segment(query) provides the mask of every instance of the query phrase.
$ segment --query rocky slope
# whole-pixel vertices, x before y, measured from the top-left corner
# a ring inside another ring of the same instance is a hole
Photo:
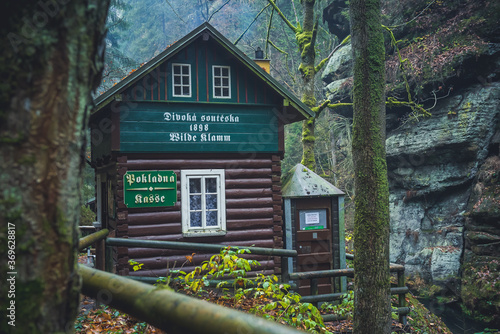
[[[390,43],[390,35],[387,33],[387,96],[407,101],[409,92],[413,100],[423,105],[433,115],[426,117],[407,108],[392,108],[387,110],[387,158],[391,191],[390,199],[391,219],[391,261],[405,264],[409,274],[417,274],[457,297],[461,296],[469,309],[492,315],[500,313],[500,280],[498,272],[500,257],[500,120],[500,4],[495,1],[468,1],[428,2],[418,0],[413,2],[405,1],[386,1],[383,13],[388,25],[399,26],[392,29],[397,40],[401,58],[406,59],[401,68],[398,58],[398,53]],[[325,95],[332,101],[348,102],[352,80],[350,45],[338,51],[331,59],[322,76],[325,86]],[[335,15],[336,10],[343,10],[343,1],[334,1],[325,11],[325,17],[333,31],[342,34],[338,27],[346,24],[345,15]],[[409,90],[405,85],[405,75]]]

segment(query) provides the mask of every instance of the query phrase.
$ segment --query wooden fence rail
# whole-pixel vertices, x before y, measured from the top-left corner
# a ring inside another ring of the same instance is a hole
[[[86,237],[80,239],[78,249],[82,250],[103,239],[109,234],[109,230],[107,229],[103,229],[99,231],[86,236]]]
[[[310,291],[311,295],[302,297],[302,301],[317,304],[319,302],[330,302],[336,300],[342,299],[345,293],[322,294],[318,294],[318,278],[350,277],[354,277],[354,269],[352,268],[345,269],[327,270],[306,272],[290,273],[288,277],[292,280],[299,280],[310,279]],[[404,275],[405,267],[401,265],[390,263],[390,272],[396,272],[398,279],[398,287],[394,287],[390,289],[391,295],[398,295],[398,308],[393,311],[399,314],[399,321],[404,324],[406,324],[406,316],[409,312],[409,308],[406,305],[405,295],[409,290],[405,285],[405,279]],[[327,315],[322,317],[325,321],[342,320],[344,318],[333,315]],[[351,254],[346,254],[346,258],[352,259],[355,257]]]
[[[302,297],[302,301],[311,303],[330,302],[343,298],[346,293],[318,294],[317,278],[354,277],[354,269],[339,269],[308,272],[290,273],[287,278],[284,274],[284,279],[296,280],[311,279],[311,295]],[[147,240],[114,238],[106,238],[106,246],[136,247],[149,248],[190,250],[217,252],[228,246],[226,245]],[[90,283],[89,279],[101,273],[112,276],[113,280],[124,285],[144,284],[136,281],[144,281],[148,283],[155,283],[157,279],[153,277],[135,277],[127,278],[103,272],[80,267],[80,271],[84,277],[84,292],[91,293],[91,297],[96,294],[97,283]],[[391,295],[397,294],[399,298],[398,308],[392,310],[399,314],[400,322],[406,325],[406,315],[410,312],[406,305],[405,294],[409,291],[405,285],[404,266],[391,263],[389,271],[398,273],[398,287],[391,288]],[[293,250],[264,248],[260,247],[239,247],[251,250],[252,255],[269,255],[285,257],[297,257],[297,251]],[[146,315],[142,316],[142,311],[136,310],[132,307],[122,305],[122,302],[109,304],[140,319],[163,329],[164,323],[157,324]],[[97,241],[104,239],[108,235],[108,230],[102,230],[79,240],[80,249],[84,248]],[[198,331],[194,329],[182,328],[179,333],[211,333],[203,326],[202,330]],[[345,317],[334,315],[323,315],[324,321],[344,320]],[[255,333],[278,333],[272,329],[263,332],[257,325]],[[199,302],[199,300],[190,297],[185,303]],[[101,291],[107,291],[102,285],[105,281],[99,281]],[[353,259],[353,254],[346,254],[346,259]],[[127,300],[133,302],[134,298],[129,296]],[[120,294],[124,293],[125,289],[115,293]],[[291,283],[292,287],[297,288],[297,284]],[[219,327],[214,333],[221,333]],[[144,291],[144,286],[136,289]],[[234,314],[227,317],[239,317]],[[254,333],[253,328],[247,333]],[[282,333],[290,333],[285,331],[278,331]],[[233,333],[224,329],[228,333]]]
[[[118,309],[167,332],[171,334],[218,334],[222,333],[235,334],[245,333],[252,334],[295,334],[304,333],[295,329],[248,314],[164,289],[157,289],[156,287],[113,274],[79,265],[78,271],[83,280],[82,293],[103,303]]]
[[[106,238],[106,244],[110,246],[133,247],[169,249],[187,250],[208,251],[219,252],[223,249],[230,246],[228,245],[195,243],[184,242],[162,241],[134,239],[112,238]],[[297,256],[297,251],[293,250],[258,247],[237,247],[243,249],[250,249],[251,254],[260,255],[267,255],[287,257],[289,256],[293,257]]]

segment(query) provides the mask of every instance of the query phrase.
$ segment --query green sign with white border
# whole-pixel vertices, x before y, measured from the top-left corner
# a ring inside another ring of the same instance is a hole
[[[124,203],[129,208],[144,208],[157,207],[174,206],[177,200],[177,176],[174,171],[151,170],[145,171],[128,171],[123,175],[124,193]]]

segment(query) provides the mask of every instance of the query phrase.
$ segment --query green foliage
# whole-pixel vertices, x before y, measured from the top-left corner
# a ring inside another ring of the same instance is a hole
[[[95,220],[96,222],[96,214],[88,207],[84,205],[81,206],[80,217],[80,225],[85,226],[92,226],[92,224]]]
[[[500,262],[497,260],[491,260],[491,261],[475,266],[470,265],[464,269],[462,280],[462,285],[461,296],[463,301],[465,313],[470,315],[480,320],[488,322],[492,320],[500,314]]]
[[[432,313],[427,309],[414,297],[410,294],[407,294],[406,297],[408,304],[410,308],[410,312],[408,316],[408,321],[411,326],[411,333],[432,334],[453,334],[446,326],[439,317]]]
[[[347,319],[352,319],[354,310],[354,291],[350,291],[344,294],[340,302],[332,303],[326,303],[322,304],[321,309],[328,312],[344,317]]]
[[[137,271],[141,269],[144,264],[143,263],[139,263],[136,261],[132,259],[131,258],[128,262],[132,267],[133,271]]]
[[[250,298],[258,302],[250,309],[252,313],[277,322],[283,322],[293,326],[303,328],[314,333],[325,332],[325,327],[318,309],[310,303],[301,303],[299,294],[289,291],[290,285],[280,283],[276,275],[266,276],[260,273],[256,279],[247,279],[247,273],[260,264],[254,260],[248,260],[240,256],[251,251],[247,249],[239,249],[235,246],[222,249],[220,253],[213,256],[189,273],[181,270],[170,270],[170,276],[158,278],[156,285],[160,288],[170,288],[200,297],[214,293],[204,289],[210,285],[210,280],[223,279],[217,284],[216,289],[222,289],[226,294],[224,298],[233,300],[237,304]],[[129,260],[129,264],[133,267],[134,271],[142,269],[143,264],[133,260]],[[232,279],[232,293],[227,287],[231,285],[227,279]]]
[[[303,328],[313,333],[324,332],[325,328],[321,315],[316,307],[309,303],[300,303],[301,295],[289,291],[290,286],[286,284],[280,284],[276,275],[266,276],[259,274],[258,279],[254,282],[254,286],[247,288],[240,288],[235,291],[234,297],[236,301],[240,301],[250,297],[258,301],[262,299],[263,303],[258,303],[249,311],[270,320],[278,322],[284,322],[289,325],[296,327]]]
[[[228,284],[224,279],[233,279],[233,286],[236,288],[240,286],[246,287],[249,284],[253,284],[250,280],[246,278],[246,274],[253,267],[260,265],[258,261],[246,259],[238,256],[247,253],[251,252],[247,249],[239,249],[236,247],[228,247],[221,250],[221,252],[212,256],[208,261],[203,262],[201,266],[196,266],[194,270],[188,273],[181,269],[171,269],[169,277],[160,277],[157,281],[156,285],[163,288],[168,286],[179,291],[200,296],[207,292],[204,288],[209,286],[209,280],[213,280],[222,279],[223,281],[218,284],[216,288],[222,288]],[[188,260],[192,260],[192,256],[187,256]]]

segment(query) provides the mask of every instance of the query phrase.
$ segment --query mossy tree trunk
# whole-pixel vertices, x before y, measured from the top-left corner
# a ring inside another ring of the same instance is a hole
[[[109,0],[26,0],[9,2],[2,18],[2,37],[0,71],[2,79],[0,101],[0,266],[1,273],[0,300],[1,315],[14,303],[15,311],[8,310],[0,323],[0,333],[72,333],[77,312],[80,284],[76,270],[82,160],[85,150],[84,135],[87,124],[91,89],[97,86],[104,51],[103,38]],[[8,258],[7,249],[14,245],[15,256]],[[9,284],[5,284],[7,278],[11,278]]]
[[[314,14],[314,7],[317,0],[302,0],[303,18],[301,25],[298,21],[295,26],[289,21],[279,9],[274,0],[268,0],[280,17],[295,35],[296,41],[301,57],[301,63],[299,66],[299,71],[302,77],[302,93],[301,100],[316,114],[303,122],[302,140],[303,154],[301,163],[311,169],[315,169],[314,145],[315,141],[315,134],[314,132],[316,119],[324,108],[318,108],[315,93],[315,75],[319,72],[326,62],[326,60],[322,61],[316,66],[316,54],[315,49],[318,26],[318,20]]]
[[[375,334],[390,333],[391,310],[390,301],[389,246],[389,227],[388,188],[385,146],[385,69],[384,64],[385,56],[383,35],[381,21],[380,0],[350,0],[350,7],[352,46],[354,62],[354,77],[353,100],[354,109],[352,150],[355,176],[355,202],[354,235],[355,258],[354,263],[355,270],[354,333],[359,334]]]

